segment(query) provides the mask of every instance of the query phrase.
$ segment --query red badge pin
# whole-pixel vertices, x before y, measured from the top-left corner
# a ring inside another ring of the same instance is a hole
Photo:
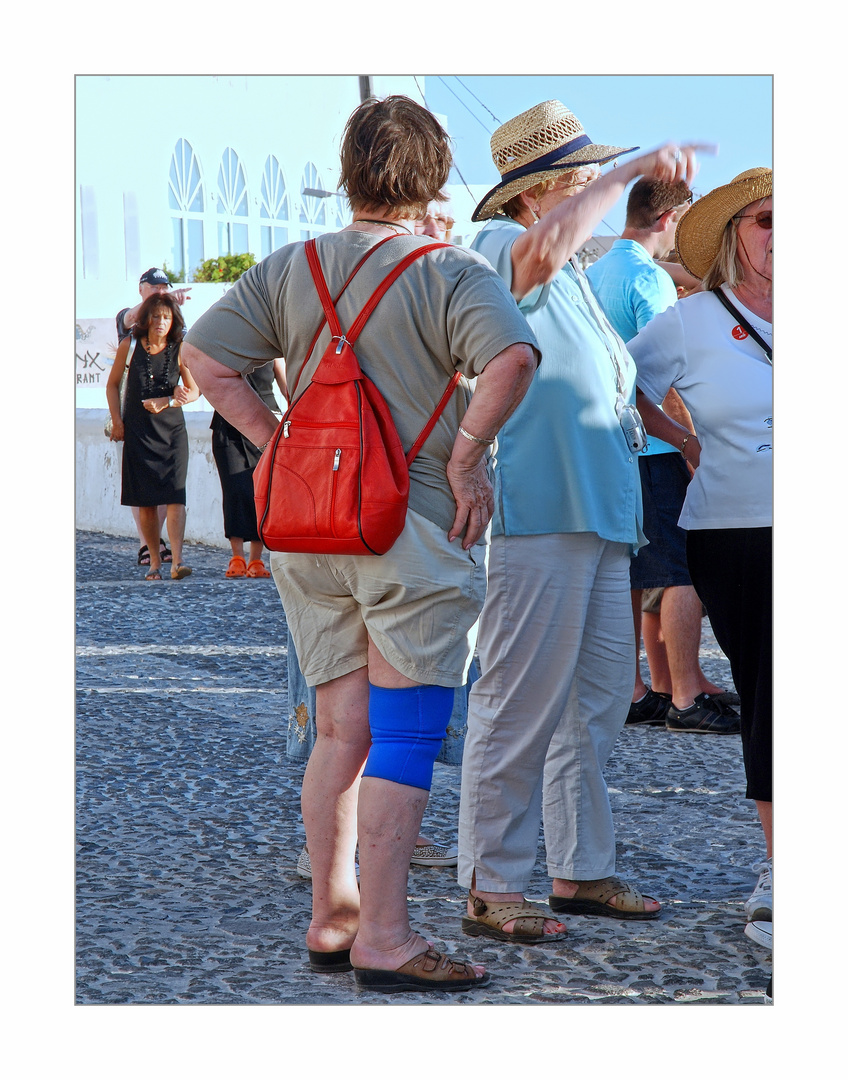
[[[732,331],[732,336],[737,340],[743,340],[749,336],[747,331],[740,325],[736,325]]]

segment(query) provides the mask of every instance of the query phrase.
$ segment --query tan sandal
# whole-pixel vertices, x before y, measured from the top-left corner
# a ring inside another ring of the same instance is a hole
[[[617,877],[612,876],[604,879],[584,881],[579,882],[577,893],[571,898],[549,895],[550,908],[556,913],[577,914],[591,914],[625,920],[650,920],[658,917],[661,909],[654,911],[646,911],[645,900],[655,900],[651,897],[646,897],[638,890],[623,882]],[[616,898],[616,906],[611,905],[609,901]]]
[[[191,568],[183,564],[177,564],[172,566],[170,573],[171,578],[175,580],[179,580],[189,576],[192,572]]]
[[[511,941],[523,944],[553,943],[567,938],[567,930],[547,935],[544,931],[544,924],[552,917],[545,910],[532,904],[526,900],[495,902],[483,900],[469,892],[469,898],[473,903],[474,917],[468,916],[462,918],[461,930],[470,936],[482,936],[504,941]],[[502,929],[505,923],[515,920],[513,931],[507,932]]]
[[[396,970],[366,969],[354,968],[354,977],[358,987],[385,993],[409,991],[463,991],[487,985],[491,977],[487,972],[478,976],[470,963],[455,960],[431,948],[419,954]]]

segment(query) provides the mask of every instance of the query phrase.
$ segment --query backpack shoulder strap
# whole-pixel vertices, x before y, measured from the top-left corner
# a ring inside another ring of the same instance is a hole
[[[306,243],[306,253],[310,268],[333,338],[353,346],[368,319],[387,291],[402,273],[417,259],[431,251],[451,246],[444,243],[429,244],[408,253],[387,275],[377,287],[346,334],[342,333],[336,312],[319,261],[314,238]],[[461,377],[461,372],[456,372],[449,382],[438,405],[406,456],[407,466],[412,462],[429,436],[453,393]],[[378,244],[367,253],[354,270],[338,295],[337,300],[366,259],[380,245]],[[318,335],[316,332],[308,359]]]
[[[444,243],[436,243],[426,245],[407,254],[389,273],[376,289],[344,337],[351,346],[355,342],[371,314],[390,287],[405,270],[416,260],[431,251],[452,246]]]
[[[364,264],[384,243],[396,237],[389,236],[380,241],[372,247],[368,249],[356,265],[340,290],[334,299],[329,298],[329,293],[317,253],[316,241],[311,239],[305,243],[305,251],[312,275],[319,293],[325,313],[320,322],[305,354],[304,360],[291,393],[290,400],[294,401],[297,389],[308,361],[313,352],[319,336],[327,320],[327,307],[324,301],[329,300],[329,304],[335,311],[335,305]],[[322,297],[322,290],[318,285],[319,280],[323,282],[325,295]]]

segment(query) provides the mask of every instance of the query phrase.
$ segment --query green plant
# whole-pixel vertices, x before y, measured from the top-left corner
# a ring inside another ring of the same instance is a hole
[[[168,278],[170,285],[183,281],[183,275],[170,269],[167,264],[167,262],[163,262],[161,268]]]
[[[248,269],[256,263],[255,256],[251,253],[225,255],[204,261],[195,271],[192,280],[197,283],[208,282],[216,283],[223,282],[235,282]]]

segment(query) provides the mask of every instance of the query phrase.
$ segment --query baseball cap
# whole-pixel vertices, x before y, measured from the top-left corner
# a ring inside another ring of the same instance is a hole
[[[163,270],[159,268],[152,267],[142,274],[139,280],[139,284],[146,283],[153,285],[162,285],[169,286],[170,284],[168,277]]]

